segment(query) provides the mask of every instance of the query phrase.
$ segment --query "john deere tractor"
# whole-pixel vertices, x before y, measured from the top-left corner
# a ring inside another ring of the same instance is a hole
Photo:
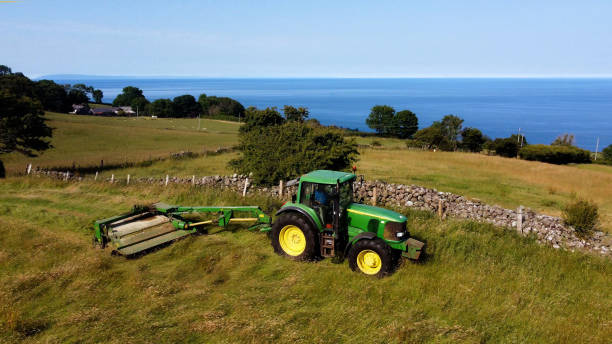
[[[148,206],[135,206],[131,212],[94,222],[93,244],[102,248],[108,245],[113,246],[113,251],[123,255],[132,255],[195,233],[207,233],[207,226],[215,224],[223,228],[232,223],[252,223],[249,229],[269,233],[275,252],[296,260],[313,260],[323,257],[332,257],[339,262],[348,257],[350,267],[369,275],[382,276],[391,272],[400,256],[418,260],[424,243],[408,237],[405,216],[389,210],[353,202],[353,186],[356,176],[350,173],[322,170],[317,170],[302,176],[299,181],[297,194],[276,213],[277,217],[273,224],[270,217],[257,206],[181,206],[158,203]],[[214,217],[206,220],[192,218],[197,213]]]
[[[297,193],[290,202],[285,203],[277,213],[277,217],[272,226],[271,233],[272,246],[276,252],[296,260],[312,260],[321,257],[334,257],[340,261],[346,256],[352,269],[369,275],[384,276],[392,271],[399,256],[418,260],[424,244],[410,237],[406,226],[407,218],[396,212],[381,208],[353,202],[353,186],[356,176],[350,173],[324,170],[317,170],[300,177]]]

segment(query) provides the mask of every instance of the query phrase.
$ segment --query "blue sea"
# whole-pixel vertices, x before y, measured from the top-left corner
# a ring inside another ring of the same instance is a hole
[[[280,79],[140,78],[102,78],[84,77],[80,79],[55,79],[59,83],[86,83],[104,91],[104,102],[112,102],[124,86],[135,86],[141,88],[148,99],[169,98],[184,94],[193,94],[196,98],[201,94],[230,97],[239,100],[244,106],[255,106],[259,108],[274,106],[281,108],[285,105],[302,106],[309,108],[312,117],[327,125],[333,125],[370,131],[364,122],[373,105],[390,105],[398,111],[408,109],[417,114],[421,129],[448,114],[453,114],[465,119],[464,126],[479,128],[491,138],[506,137],[519,131],[526,136],[529,143],[550,143],[559,135],[565,133],[575,134],[577,146],[595,151],[598,136],[600,140],[599,150],[612,143],[612,79],[586,78],[557,78],[545,79],[523,78],[417,78],[395,79]]]

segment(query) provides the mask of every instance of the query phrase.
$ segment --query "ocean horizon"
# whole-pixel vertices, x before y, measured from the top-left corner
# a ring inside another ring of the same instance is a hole
[[[103,102],[111,102],[126,85],[140,87],[147,99],[173,98],[187,93],[197,97],[202,94],[231,97],[241,102],[245,107],[252,106],[262,108],[275,106],[280,109],[285,105],[302,106],[310,110],[311,118],[317,118],[322,124],[371,131],[364,122],[373,105],[390,105],[398,111],[409,109],[419,117],[419,128],[424,128],[448,114],[453,114],[464,119],[464,127],[475,127],[491,138],[504,137],[520,132],[525,135],[529,143],[549,144],[558,136],[565,133],[574,134],[579,147],[595,151],[597,140],[599,136],[599,151],[612,143],[612,78],[480,78],[238,78],[203,78],[123,77],[119,76],[105,77],[69,75],[40,77],[53,80],[61,84],[83,83],[102,90],[104,94]]]

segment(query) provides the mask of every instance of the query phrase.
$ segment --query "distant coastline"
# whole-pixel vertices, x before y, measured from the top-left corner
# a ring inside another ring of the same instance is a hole
[[[409,109],[417,114],[422,129],[447,114],[453,114],[465,119],[464,125],[478,128],[491,137],[507,137],[520,129],[531,143],[550,144],[559,134],[570,133],[575,134],[578,147],[595,151],[597,137],[600,137],[600,148],[612,143],[612,123],[609,119],[612,114],[612,78],[368,78],[225,78],[96,76],[61,74],[42,77],[62,83],[86,83],[104,91],[104,102],[111,102],[125,86],[135,86],[142,89],[147,99],[171,98],[185,94],[191,94],[197,97],[202,93],[210,95],[230,97],[239,101],[245,106],[265,107],[290,105],[309,107],[312,116],[324,124],[371,131],[365,124],[365,119],[373,105],[390,105],[397,109]]]

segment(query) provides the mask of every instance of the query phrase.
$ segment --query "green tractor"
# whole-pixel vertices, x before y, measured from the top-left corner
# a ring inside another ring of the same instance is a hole
[[[409,237],[406,225],[407,217],[392,211],[377,207],[353,202],[353,186],[356,176],[350,173],[324,170],[317,170],[300,177],[297,193],[290,202],[285,203],[277,213],[277,217],[270,232],[273,249],[279,254],[298,260],[312,260],[322,257],[333,257],[340,261],[347,257],[352,270],[380,277],[392,272],[400,255],[410,259],[418,259],[423,248],[423,243]]]
[[[412,259],[419,259],[424,243],[409,237],[406,225],[407,217],[389,210],[353,202],[353,186],[356,176],[350,173],[322,170],[316,170],[299,178],[298,190],[292,201],[285,203],[277,213],[276,221],[272,224],[271,217],[267,215],[257,206],[181,206],[158,203],[148,206],[135,206],[132,212],[96,221],[94,225],[93,245],[103,248],[109,245],[113,247],[113,251],[123,255],[133,255],[192,234],[207,232],[207,226],[214,225],[225,227],[232,223],[252,223],[249,229],[269,233],[275,252],[296,260],[314,260],[324,257],[331,257],[340,262],[347,256],[353,270],[380,277],[392,272],[400,255]],[[194,220],[192,216],[198,213],[215,217],[207,220]]]

